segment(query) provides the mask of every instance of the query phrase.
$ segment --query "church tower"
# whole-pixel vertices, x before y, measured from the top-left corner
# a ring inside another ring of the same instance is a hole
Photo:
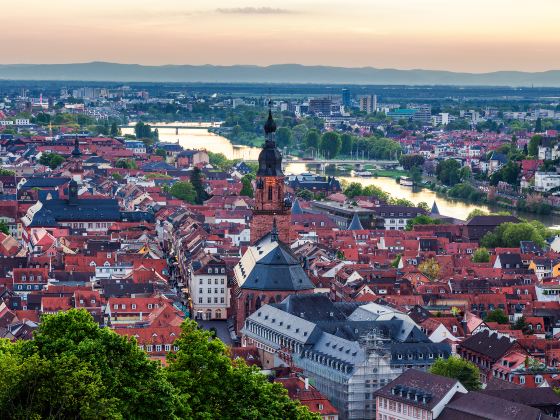
[[[81,183],[82,179],[83,172],[82,159],[82,154],[79,145],[79,140],[77,135],[74,142],[74,148],[71,153],[71,156],[69,160],[68,169],[73,180],[78,181],[76,182]]]
[[[276,145],[274,137],[276,129],[276,124],[272,116],[270,108],[268,118],[264,126],[265,136],[265,142],[258,160],[259,166],[256,176],[255,201],[251,226],[251,245],[273,230],[273,224],[277,226],[278,240],[289,243],[291,221],[290,210],[291,204],[285,196],[285,190],[284,175],[282,169],[282,156]]]

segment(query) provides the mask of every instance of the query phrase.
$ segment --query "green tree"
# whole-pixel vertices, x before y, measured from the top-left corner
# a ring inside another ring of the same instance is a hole
[[[137,169],[137,165],[135,161],[131,159],[119,159],[115,164],[116,169],[117,168],[128,169]]]
[[[321,141],[321,137],[319,132],[318,131],[314,129],[309,129],[311,130],[308,130],[305,136],[305,144],[308,149],[312,149],[316,151],[318,150]]]
[[[339,134],[335,132],[326,132],[321,136],[320,149],[324,156],[328,159],[332,159],[336,157],[339,153],[341,148],[341,140]]]
[[[279,148],[282,148],[291,146],[293,138],[292,131],[289,127],[281,127],[279,128],[278,128],[275,135],[275,139],[277,144]]]
[[[460,181],[460,172],[461,165],[457,160],[453,159],[448,159],[437,164],[436,171],[437,177],[439,181],[446,185],[452,186],[456,184]]]
[[[255,367],[248,367],[241,358],[232,362],[228,354],[227,347],[210,332],[199,328],[194,321],[186,320],[182,326],[182,333],[175,343],[180,350],[168,356],[167,376],[172,385],[178,390],[181,396],[180,415],[185,418],[200,419],[225,418],[230,419],[256,419],[260,418],[271,419],[318,419],[319,417],[309,412],[307,408],[291,400],[282,385],[270,382]]]
[[[543,122],[541,117],[538,117],[535,124],[535,131],[536,133],[540,133],[544,131],[543,128]]]
[[[407,221],[406,230],[409,230],[408,231],[412,230],[415,225],[436,225],[441,223],[440,220],[432,218],[426,215],[419,215]]]
[[[223,171],[228,171],[233,166],[234,162],[230,160],[228,160],[224,154],[220,153],[215,153],[208,151],[207,151],[209,158],[209,162],[212,166],[217,168]]]
[[[297,191],[296,196],[303,199],[307,201],[313,200],[315,198],[313,192],[307,189],[301,189]]]
[[[447,359],[440,358],[434,363],[430,369],[430,373],[451,378],[457,379],[467,390],[472,391],[480,390],[482,386],[480,379],[480,371],[476,365],[468,361],[457,356],[452,356]]]
[[[399,159],[400,164],[402,165],[403,169],[408,170],[412,169],[414,167],[421,167],[424,163],[425,159],[422,155],[414,154],[409,154],[405,155],[402,155]]]
[[[150,125],[144,123],[140,121],[135,126],[135,132],[136,136],[138,139],[145,138],[151,138],[152,136],[151,129]]]
[[[431,210],[430,206],[425,202],[423,201],[417,204],[417,207],[422,209],[426,211],[426,212],[430,212]]]
[[[519,247],[520,241],[532,241],[541,246],[545,246],[545,239],[551,236],[554,233],[549,230],[541,223],[537,221],[515,223],[509,222],[501,224],[492,231],[484,235],[480,241],[481,246],[488,248],[503,247]]]
[[[254,193],[252,184],[253,176],[249,174],[245,175],[241,178],[242,187],[240,193],[240,195],[244,196],[253,197]]]
[[[531,137],[531,138],[528,145],[528,155],[532,156],[533,157],[537,157],[538,155],[538,148],[542,141],[543,137],[539,135],[535,135]]]
[[[204,201],[208,199],[209,195],[204,188],[201,169],[197,167],[194,167],[191,173],[190,178],[190,183],[194,189],[196,193],[196,198],[195,200],[196,204],[203,204]]]
[[[499,308],[489,312],[484,320],[486,322],[496,322],[500,324],[507,324],[509,321],[508,317],[503,311],[503,310]]]
[[[196,191],[191,183],[187,181],[181,181],[174,183],[170,189],[170,193],[172,196],[192,204],[195,204],[197,197]]]
[[[4,220],[0,220],[0,232],[1,232],[7,235],[9,234],[9,227],[5,221]]]
[[[484,216],[488,215],[488,212],[485,211],[480,209],[474,209],[468,214],[467,219],[468,220],[472,219],[473,217],[480,216]]]
[[[343,155],[350,155],[350,154],[352,150],[353,142],[353,136],[347,133],[345,133],[340,136],[341,142],[341,148],[340,153]]]
[[[145,352],[140,349],[135,340],[120,336],[107,328],[100,328],[86,310],[74,310],[43,316],[33,340],[11,343],[7,340],[0,341],[0,367],[5,375],[0,378],[0,417],[5,418],[48,418],[52,419],[75,418],[85,419],[112,418],[173,418],[178,399],[175,391],[169,383],[158,363],[149,360]]]
[[[15,176],[15,172],[14,171],[3,168],[0,168],[0,176]]]
[[[115,137],[120,135],[120,130],[118,127],[116,122],[114,122],[111,124],[110,133],[112,137]]]
[[[473,255],[472,260],[473,262],[478,263],[486,263],[490,261],[490,255],[487,249],[483,247],[481,247],[476,250]]]
[[[164,149],[160,148],[157,148],[155,152],[156,156],[163,157],[161,158],[166,159],[167,155],[167,153]]]
[[[356,182],[352,182],[343,191],[345,196],[350,199],[355,197],[358,196],[362,195],[363,192],[361,183]]]
[[[423,179],[422,176],[422,171],[419,166],[414,166],[409,170],[408,175],[415,185],[419,185],[421,184]]]
[[[309,130],[305,124],[298,124],[292,128],[292,132],[295,143],[297,148],[300,148],[303,143],[305,139],[306,134]]]
[[[48,166],[53,170],[60,166],[65,160],[66,159],[62,156],[58,154],[54,153],[43,153],[39,159],[39,163]]]

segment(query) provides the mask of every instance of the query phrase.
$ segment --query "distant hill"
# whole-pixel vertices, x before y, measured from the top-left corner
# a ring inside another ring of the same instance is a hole
[[[487,73],[464,73],[416,69],[412,70],[380,69],[370,67],[354,68],[319,66],[307,66],[295,64],[282,64],[263,67],[250,65],[219,66],[209,65],[174,65],[150,66],[101,62],[70,64],[20,64],[0,65],[0,79],[15,80],[76,80],[132,82],[191,82],[214,83],[293,83],[352,84],[417,85],[511,86],[537,86],[556,87],[560,86],[560,70],[537,72],[502,71]]]

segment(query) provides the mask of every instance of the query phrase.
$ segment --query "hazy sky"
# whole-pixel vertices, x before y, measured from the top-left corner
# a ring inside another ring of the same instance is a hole
[[[0,63],[60,63],[94,61],[151,64],[250,64],[300,63],[358,67],[446,69],[460,71],[522,70],[539,71],[560,68],[559,0],[262,0],[258,1],[228,0],[28,0],[12,3],[11,8],[4,7],[0,20]]]

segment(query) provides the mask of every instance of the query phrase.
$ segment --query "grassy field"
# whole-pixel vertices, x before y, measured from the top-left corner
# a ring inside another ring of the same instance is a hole
[[[402,170],[391,170],[377,169],[379,170],[372,169],[368,169],[374,176],[395,178],[400,177],[407,176],[407,172]]]

